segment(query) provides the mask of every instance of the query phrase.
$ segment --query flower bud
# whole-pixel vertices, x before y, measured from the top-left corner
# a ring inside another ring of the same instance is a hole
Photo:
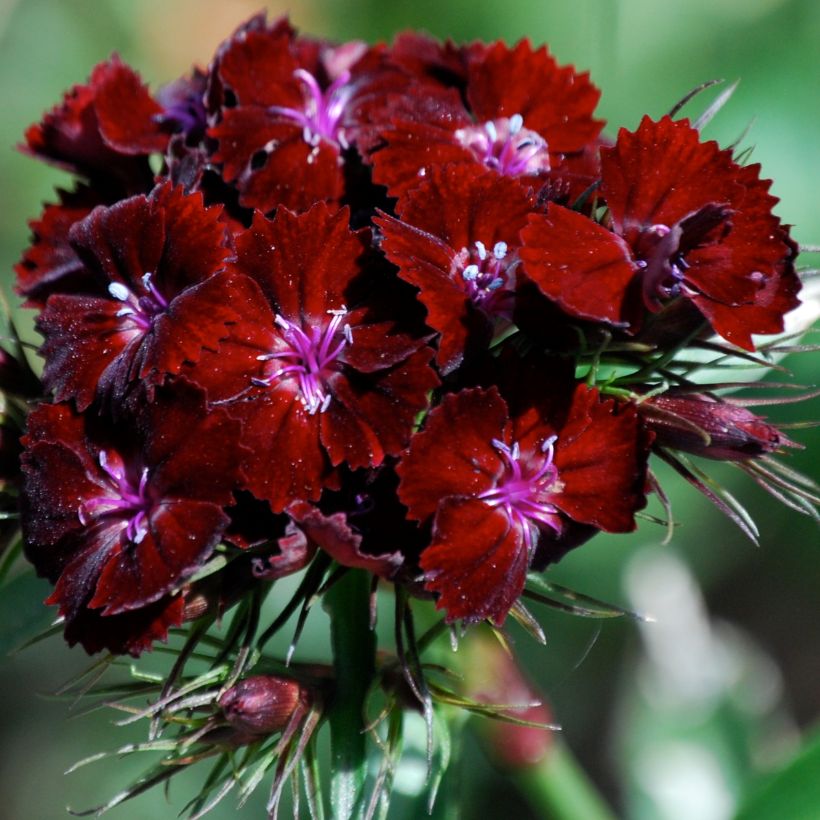
[[[305,710],[310,704],[311,698],[309,691],[295,680],[279,676],[265,675],[257,675],[242,679],[220,696],[219,705],[226,719],[234,729],[256,735],[268,735],[284,730],[296,712]]]
[[[517,662],[494,637],[476,634],[470,640],[466,648],[465,676],[469,692],[474,699],[488,705],[499,704],[504,705],[497,709],[499,719],[484,720],[480,727],[487,751],[496,764],[506,769],[523,769],[538,764],[549,751],[553,738],[553,730],[548,727],[551,717],[550,710],[524,675]],[[504,716],[543,725],[527,726],[503,721]]]
[[[785,447],[799,447],[774,426],[744,407],[697,393],[677,393],[670,391],[641,402],[638,407],[645,424],[655,435],[654,445],[684,451],[715,460],[742,461],[778,451]]]

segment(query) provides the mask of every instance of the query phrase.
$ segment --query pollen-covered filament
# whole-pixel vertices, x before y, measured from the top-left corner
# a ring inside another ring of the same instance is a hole
[[[543,526],[549,527],[558,533],[563,529],[558,509],[549,500],[563,489],[553,460],[555,436],[545,440],[538,451],[522,458],[518,443],[514,443],[511,447],[498,440],[491,442],[503,461],[504,472],[494,487],[479,494],[478,498],[492,507],[502,507],[511,525],[520,529],[528,550],[533,551],[536,541],[533,530]]]
[[[128,320],[139,329],[144,331],[149,329],[157,316],[167,310],[169,303],[153,283],[151,273],[147,273],[141,278],[145,294],[138,296],[122,283],[116,282],[109,283],[108,290],[110,295],[119,301],[125,304],[117,313],[117,316]]]
[[[300,398],[308,413],[324,412],[328,407],[332,398],[325,381],[334,368],[334,363],[346,345],[353,343],[352,329],[343,321],[348,311],[343,306],[340,310],[328,310],[331,319],[325,326],[310,326],[307,330],[277,314],[275,321],[280,337],[287,347],[256,357],[260,361],[275,361],[278,365],[274,371],[264,378],[251,378],[252,384],[261,387],[268,387],[281,380],[291,378],[297,380]]]
[[[510,252],[505,242],[497,242],[489,252],[483,242],[476,241],[472,249],[463,248],[455,259],[459,268],[463,287],[473,304],[482,309],[486,314],[511,318],[514,293],[514,271],[518,263],[516,255]]]
[[[324,92],[315,77],[305,69],[297,69],[294,73],[294,78],[298,80],[303,89],[304,105],[303,110],[279,106],[271,106],[269,111],[291,121],[303,128],[303,139],[310,145],[317,146],[322,139],[338,144],[344,149],[348,146],[340,123],[354,90],[349,84],[351,75],[349,71],[343,71]]]
[[[464,147],[470,150],[481,163],[506,176],[534,175],[550,170],[550,160],[547,142],[538,133],[523,127],[523,118],[519,113],[511,117],[505,117],[458,129],[455,133],[456,140]]]
[[[82,525],[87,525],[96,519],[115,518],[125,522],[125,536],[128,541],[135,544],[141,543],[148,531],[148,520],[152,504],[147,488],[148,469],[144,468],[141,472],[139,481],[135,483],[129,477],[122,461],[115,452],[111,456],[105,451],[99,451],[99,464],[106,476],[109,486],[108,493],[83,501],[78,508],[78,516]]]

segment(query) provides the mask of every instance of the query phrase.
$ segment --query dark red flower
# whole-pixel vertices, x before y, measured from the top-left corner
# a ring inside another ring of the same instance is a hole
[[[559,176],[567,158],[584,152],[586,147],[595,143],[603,123],[592,116],[600,94],[585,74],[579,74],[571,67],[559,67],[544,46],[536,50],[525,40],[510,48],[499,42],[491,46],[469,49],[464,90],[444,85],[437,93],[428,82],[412,88],[400,99],[391,99],[383,116],[391,121],[380,133],[385,143],[372,154],[375,181],[388,187],[391,196],[398,196],[415,186],[435,167],[451,163],[479,163],[499,173],[532,183],[552,173]]]
[[[399,330],[395,322],[382,320],[366,306],[347,305],[356,282],[364,275],[367,233],[349,231],[347,209],[335,210],[321,203],[299,216],[281,208],[273,221],[257,213],[251,228],[236,238],[237,260],[231,274],[243,275],[260,289],[257,300],[248,300],[242,321],[214,354],[206,351],[198,365],[189,369],[190,378],[207,388],[211,400],[224,404],[244,423],[244,440],[252,450],[245,463],[248,490],[280,512],[293,500],[317,500],[323,487],[334,483],[334,469],[344,462],[353,468],[379,465],[386,455],[397,454],[407,445],[416,415],[427,406],[427,395],[439,382],[429,363],[432,353],[423,340]]]
[[[240,204],[268,213],[280,205],[296,210],[308,209],[315,201],[338,201],[344,192],[344,152],[363,138],[362,128],[368,125],[368,111],[390,90],[407,82],[402,73],[386,64],[381,49],[371,49],[355,42],[337,47],[323,43],[311,43],[295,39],[292,29],[278,22],[269,27],[254,26],[233,37],[222,49],[215,70],[223,101],[219,122],[208,132],[220,144],[212,160],[222,164],[223,177],[240,190]]]
[[[99,416],[79,415],[68,404],[42,405],[30,415],[22,460],[24,474],[22,516],[26,554],[39,573],[57,585],[47,603],[58,604],[69,629],[74,624],[85,644],[87,631],[74,623],[88,609],[104,618],[142,609],[168,595],[203,564],[219,541],[229,521],[222,506],[232,500],[232,490],[238,479],[242,450],[239,440],[241,426],[220,409],[206,414],[204,395],[189,385],[178,383],[157,389],[153,403],[134,403],[133,412],[115,426]],[[172,600],[144,617],[152,624],[181,616]],[[141,624],[144,616],[134,616]]]
[[[520,415],[513,417],[497,389],[464,391],[449,395],[430,413],[424,430],[415,436],[398,469],[400,476],[399,496],[412,518],[422,521],[432,518],[432,542],[420,557],[428,589],[438,594],[438,607],[447,610],[447,620],[477,621],[488,618],[500,625],[523,588],[528,568],[544,532],[552,539],[574,522],[615,533],[634,530],[634,512],[644,504],[645,454],[635,408],[600,399],[598,391],[581,385],[550,409],[522,403]]]
[[[98,295],[52,295],[36,325],[46,339],[41,349],[46,360],[43,378],[48,388],[55,391],[57,401],[74,398],[82,411],[99,395],[121,395],[136,379],[159,385],[167,375],[178,373],[184,362],[196,361],[204,347],[216,349],[219,339],[227,335],[227,327],[242,318],[241,285],[222,270],[230,253],[220,207],[204,207],[201,194],[187,195],[166,183],[158,187],[149,197],[137,196],[107,208],[99,207],[70,230],[71,243],[95,279]],[[234,298],[229,305],[224,295],[229,288]],[[255,297],[256,291],[244,293],[246,298]]]
[[[87,84],[74,86],[64,97],[62,102],[46,115],[41,123],[33,125],[26,131],[24,152],[91,179],[104,190],[113,187],[125,194],[148,190],[152,186],[153,174],[147,161],[148,154],[164,152],[168,139],[157,120],[164,110],[152,97],[136,73],[116,56],[96,66]]]
[[[645,117],[636,132],[621,130],[614,148],[602,150],[602,194],[608,207],[609,219],[606,227],[574,211],[552,204],[546,214],[532,214],[522,237],[525,246],[521,253],[525,271],[551,299],[572,315],[607,322],[635,332],[641,327],[646,311],[656,312],[677,298],[688,300],[721,336],[745,349],[753,350],[751,334],[780,332],[783,328],[783,315],[798,304],[799,281],[792,266],[794,247],[772,209],[777,200],[768,193],[770,182],[759,179],[759,165],[739,166],[733,159],[731,150],[720,150],[716,142],[701,142],[697,131],[684,120],[676,122],[667,117],[656,123]]]
[[[399,276],[419,288],[418,297],[427,310],[426,324],[441,334],[436,359],[442,373],[447,374],[460,364],[470,343],[484,348],[495,332],[510,324],[515,303],[518,236],[533,205],[532,198],[514,181],[474,165],[434,167],[422,184],[399,199],[397,210],[400,220],[385,215],[375,220],[384,233],[383,249],[389,260],[399,267]]]

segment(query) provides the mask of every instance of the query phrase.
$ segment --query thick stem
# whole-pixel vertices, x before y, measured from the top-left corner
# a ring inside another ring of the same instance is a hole
[[[521,790],[541,816],[557,820],[615,820],[615,816],[565,743],[556,739],[549,752],[539,764],[518,774],[516,780]]]
[[[324,596],[324,606],[330,617],[336,687],[329,715],[331,735],[332,775],[331,790],[332,816],[341,820],[352,818],[360,805],[367,771],[367,739],[363,714],[366,696],[372,681],[375,669],[375,636],[369,625],[370,613],[369,605],[370,585],[369,575],[361,570],[349,570]]]

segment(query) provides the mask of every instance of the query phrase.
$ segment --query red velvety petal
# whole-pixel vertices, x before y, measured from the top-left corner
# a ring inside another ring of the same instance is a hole
[[[329,483],[332,471],[319,440],[319,414],[309,415],[298,397],[298,388],[294,380],[282,380],[272,387],[253,391],[245,398],[230,405],[230,412],[244,422],[242,443],[250,450],[243,463],[246,479],[245,486],[258,498],[267,500],[275,512],[281,512],[290,502],[298,499],[317,500],[323,487]]]
[[[434,521],[432,543],[421,555],[421,566],[425,573],[425,588],[438,594],[437,608],[446,610],[446,620],[473,622],[489,619],[497,625],[502,625],[509,610],[523,590],[529,559],[520,530],[511,526],[504,512],[498,508],[493,508],[475,498],[452,497],[442,500]]]
[[[223,208],[217,205],[205,207],[202,192],[186,194],[182,186],[174,186],[170,183],[163,183],[152,192],[150,200],[154,208],[162,213],[165,227],[165,242],[157,268],[148,268],[144,271],[155,274],[154,282],[167,298],[188,286],[205,280],[224,267],[227,259],[232,256],[228,235],[222,218]]]
[[[167,310],[155,319],[140,360],[139,378],[147,379],[152,383],[161,383],[167,374],[179,374],[184,364],[196,365],[205,349],[217,353],[221,341],[230,335],[233,327],[247,322],[247,314],[241,308],[255,298],[260,298],[259,289],[249,278],[237,273],[219,273],[206,280],[185,290],[172,300]]]
[[[291,521],[287,526],[285,535],[277,540],[278,554],[253,559],[253,573],[254,577],[267,580],[275,580],[299,571],[309,564],[316,552],[317,548],[316,544],[308,540],[307,536]]]
[[[349,370],[331,375],[327,383],[333,398],[321,419],[321,440],[334,466],[344,461],[352,468],[379,465],[386,455],[395,455],[404,449],[410,439],[416,416],[428,406],[428,393],[440,384],[438,378],[430,365],[432,350],[423,348],[398,365],[390,369],[361,376]]]
[[[450,164],[476,165],[477,161],[471,152],[456,142],[454,132],[460,125],[452,124],[447,127],[425,123],[401,122],[393,128],[384,130],[381,135],[386,144],[372,155],[373,181],[388,188],[389,196],[398,197],[420,184],[433,168]]]
[[[327,310],[340,308],[344,303],[344,294],[349,284],[360,271],[360,260],[367,246],[366,232],[353,233],[348,227],[349,213],[347,208],[335,209],[323,203],[317,203],[308,211],[298,215],[280,208],[274,220],[269,220],[257,213],[251,228],[237,238],[237,268],[259,284],[275,311],[290,321],[305,321],[308,325],[325,324],[328,320]]]
[[[241,38],[234,38],[220,56],[218,67],[218,74],[224,86],[232,90],[240,106],[256,105],[263,106],[275,105],[299,108],[304,104],[298,85],[293,81],[293,73],[299,66],[290,49],[292,33],[278,28],[271,30],[251,31]]]
[[[213,161],[223,163],[223,173],[226,181],[233,181],[240,192],[240,204],[267,213],[281,205],[295,210],[306,210],[318,200],[338,200],[343,195],[344,183],[339,152],[336,146],[324,141],[315,146],[305,142],[302,128],[274,116],[265,109],[253,106],[227,110],[221,123],[210,130],[209,134],[220,142]]]
[[[508,422],[507,406],[495,387],[488,390],[465,390],[445,396],[440,405],[432,410],[427,418],[424,430],[413,436],[407,453],[396,468],[400,478],[398,494],[401,501],[408,509],[410,518],[423,521],[433,515],[441,499],[456,495],[476,495],[493,486],[495,479],[502,470],[502,464],[492,443],[493,439],[504,440]]]
[[[54,391],[56,401],[74,399],[82,412],[92,403],[99,387],[106,389],[130,379],[131,368],[145,334],[137,328],[125,326],[117,314],[123,305],[111,299],[58,295],[50,296],[45,309],[37,321],[37,328],[46,338],[40,350],[45,359],[43,381],[49,391]]]
[[[67,92],[61,102],[45,115],[41,123],[34,124],[25,132],[25,145],[21,147],[23,151],[61,168],[90,176],[106,188],[111,188],[119,193],[130,193],[151,188],[153,174],[144,155],[126,155],[112,148],[102,139],[96,108],[96,99],[100,86],[120,62],[116,59],[96,65],[87,85],[76,85]]]
[[[66,563],[66,552],[70,553],[69,545],[55,546],[82,527],[78,512],[81,504],[91,498],[100,495],[104,488],[97,474],[89,464],[87,455],[74,439],[65,442],[41,440],[33,443],[25,450],[21,458],[23,477],[23,490],[21,498],[21,513],[26,555],[41,574],[54,581]],[[60,435],[65,434],[65,424],[61,423]]]
[[[630,289],[638,269],[632,261],[629,248],[623,239],[580,213],[552,204],[546,214],[532,214],[521,236],[524,245],[520,252],[524,271],[543,293],[572,315],[617,324],[638,322],[640,314],[640,302],[636,304]]]
[[[100,203],[98,194],[91,189],[82,187],[71,193],[60,192],[60,203],[46,205],[40,219],[29,222],[32,233],[32,243],[16,266],[16,291],[27,297],[26,306],[42,307],[50,294],[57,292],[70,293],[85,290],[94,290],[99,287],[68,241],[69,230],[77,222],[88,215],[93,208]]]
[[[95,100],[95,107],[101,135],[106,144],[120,153],[134,155],[164,152],[168,142],[168,135],[160,130],[159,117],[164,110],[152,97],[137,73],[114,57],[106,66],[106,71],[99,76]]]
[[[406,360],[416,351],[424,345],[424,340],[399,331],[394,322],[381,322],[369,324],[358,324],[366,317],[367,309],[357,309],[347,314],[346,318],[350,326],[353,343],[345,345],[336,360],[362,373],[372,373],[390,368]]]
[[[588,524],[610,532],[628,532],[635,529],[634,513],[645,505],[645,482],[648,441],[640,425],[635,407],[627,404],[616,405],[613,399],[601,401],[597,390],[578,385],[566,424],[558,433],[554,460],[563,489],[550,500],[576,522]]]
[[[343,513],[324,515],[317,507],[302,501],[298,501],[288,506],[286,511],[297,523],[310,540],[316,544],[340,564],[347,567],[364,569],[383,578],[392,578],[404,562],[400,551],[383,555],[369,555],[360,551],[362,536],[351,529]]]
[[[471,309],[468,297],[453,275],[456,264],[454,251],[438,237],[385,215],[375,221],[385,234],[382,249],[390,261],[399,267],[398,276],[420,289],[417,297],[427,309],[426,324],[441,334],[435,360],[444,376],[461,364],[470,337],[478,340],[487,339],[491,332],[491,326],[487,318],[479,312]]]
[[[247,453],[240,443],[242,424],[230,417],[224,407],[208,408],[204,392],[182,380],[155,389],[151,403],[140,407],[136,424],[143,441],[143,456],[145,465],[153,468],[150,478],[152,489],[162,497],[181,498],[226,505],[233,500],[232,491],[239,479],[241,458]]]
[[[69,239],[84,262],[100,279],[105,286],[110,282],[124,282],[132,286],[140,283],[144,273],[157,271],[166,243],[165,222],[161,211],[153,207],[151,201],[146,196],[135,196],[108,207],[98,206],[84,219],[74,225],[69,232]]]
[[[442,239],[454,251],[473,247],[476,241],[481,241],[489,250],[500,240],[513,247],[518,245],[518,233],[526,224],[528,214],[534,205],[532,196],[528,195],[515,180],[492,172],[482,166],[476,165],[433,166],[417,187],[399,199],[396,211],[403,222]]]
[[[89,655],[104,650],[117,654],[128,654],[137,658],[145,651],[150,650],[155,642],[167,640],[168,629],[182,625],[184,610],[184,601],[181,595],[163,598],[147,606],[112,616],[102,616],[99,611],[83,609],[65,626],[65,637],[70,646],[80,643]]]
[[[139,608],[159,599],[198,569],[217,545],[229,519],[219,506],[205,502],[179,499],[165,499],[150,512],[147,534],[139,544],[118,545],[106,556],[88,556],[87,560],[95,573],[99,573],[94,594],[87,606],[93,609],[101,608],[105,616]],[[101,568],[96,565],[99,557],[105,562]]]
[[[708,320],[716,332],[728,341],[748,351],[754,351],[755,346],[750,334],[767,334],[783,332],[784,326],[784,315],[799,305],[800,301],[797,297],[801,287],[800,280],[791,267],[779,278],[770,278],[755,295],[753,304],[737,305],[726,305],[703,296],[693,296],[692,300],[701,312]]]
[[[511,49],[500,41],[470,61],[467,96],[474,113],[479,121],[521,114],[526,128],[536,131],[546,139],[551,153],[578,152],[597,137],[603,125],[603,121],[593,119],[593,114],[601,92],[590,83],[588,73],[577,73],[572,66],[559,67],[544,46],[534,51],[528,40],[523,40]]]
[[[734,163],[730,149],[721,151],[715,141],[701,142],[699,132],[690,126],[688,120],[674,121],[668,116],[656,122],[645,116],[635,132],[620,129],[615,146],[601,150],[602,192],[610,209],[616,231],[624,233],[634,228],[646,228],[656,224],[671,226],[710,203],[726,203],[734,210],[751,207],[745,186],[751,185],[756,189],[754,198],[766,197],[765,186],[760,190],[755,168],[744,169]],[[763,208],[769,210],[776,199],[769,197]]]

